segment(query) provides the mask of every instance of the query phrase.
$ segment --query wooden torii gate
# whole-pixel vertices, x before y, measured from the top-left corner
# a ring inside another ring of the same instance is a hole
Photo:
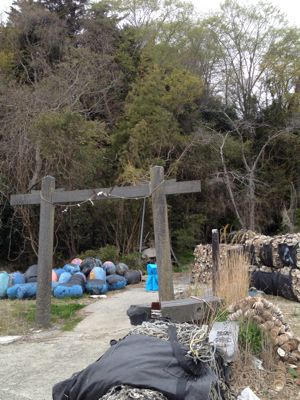
[[[151,182],[134,186],[66,191],[55,190],[55,178],[48,176],[43,178],[40,192],[35,191],[30,194],[22,194],[12,195],[10,199],[10,205],[29,205],[40,204],[39,246],[38,251],[38,287],[36,305],[36,321],[39,325],[46,326],[50,324],[51,300],[51,274],[53,258],[54,216],[55,204],[77,203],[111,198],[134,199],[152,197],[152,205],[156,256],[158,268],[159,292],[159,301],[172,300],[174,296],[169,229],[166,195],[175,194],[193,193],[201,191],[201,184],[199,180],[179,182],[175,180],[164,180],[164,168],[159,166],[155,166],[151,168]]]

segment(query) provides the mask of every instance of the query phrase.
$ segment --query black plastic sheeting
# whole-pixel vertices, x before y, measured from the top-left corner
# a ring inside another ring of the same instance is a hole
[[[102,263],[100,259],[98,259],[91,257],[87,257],[80,265],[80,271],[84,273],[87,278],[88,276],[94,267],[102,267]]]
[[[26,283],[30,283],[37,282],[38,270],[38,265],[33,265],[29,267],[24,274],[26,282]]]
[[[295,268],[297,267],[297,250],[299,246],[298,244],[294,245],[289,245],[285,243],[279,243],[275,250],[271,243],[267,243],[262,245],[260,249],[259,254],[260,262],[257,260],[255,251],[256,251],[255,245],[252,244],[250,247],[246,248],[246,252],[250,252],[250,259],[251,265],[264,265],[272,268],[273,267],[278,268],[284,266]],[[279,256],[279,260],[281,261],[282,265],[274,265],[274,251],[277,251],[277,255]]]
[[[285,275],[278,272],[271,272],[254,271],[251,276],[251,285],[267,294],[276,295],[281,296],[290,300],[298,300],[293,291],[292,280],[291,275]]]
[[[112,346],[100,359],[69,379],[55,385],[53,389],[53,400],[98,400],[111,388],[117,385],[124,384],[134,387],[147,388],[161,392],[170,400],[191,400],[198,399],[208,400],[211,387],[216,381],[217,377],[207,365],[200,362],[196,364],[190,359],[185,356],[188,349],[182,346],[174,339],[167,341],[144,335],[130,335]]]
[[[125,279],[127,280],[128,284],[136,284],[140,282],[141,282],[142,276],[142,275],[141,271],[135,270],[130,270],[124,274]]]
[[[298,244],[293,246],[289,246],[286,244],[279,244],[278,246],[278,250],[280,258],[283,263],[283,265],[288,266],[295,268],[297,267],[297,254]]]

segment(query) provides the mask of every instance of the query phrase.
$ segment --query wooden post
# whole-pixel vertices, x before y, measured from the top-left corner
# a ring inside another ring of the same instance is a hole
[[[216,295],[217,285],[218,280],[219,262],[219,233],[217,229],[213,229],[212,232],[212,287],[213,295]]]
[[[55,178],[49,176],[43,177],[40,198],[40,215],[39,238],[38,263],[38,282],[36,306],[36,321],[38,325],[46,327],[50,324],[51,308],[51,280],[53,257],[54,216],[55,206],[54,207],[52,196],[55,190]]]
[[[159,292],[159,301],[174,300],[174,294],[172,270],[170,242],[167,207],[166,196],[164,186],[164,171],[163,167],[157,166],[151,167],[151,188],[152,200],[153,218],[155,242],[156,256],[158,268]]]
[[[143,240],[144,224],[145,215],[146,203],[146,196],[143,201],[143,206],[142,217],[140,233],[139,251],[140,255],[142,252]]]
[[[40,204],[41,208],[40,213],[40,223],[39,240],[38,263],[39,267],[38,278],[37,309],[37,322],[42,325],[46,325],[50,323],[51,281],[51,272],[53,252],[54,208],[55,204],[79,203],[81,202],[101,200],[109,198],[120,198],[132,199],[152,197],[155,243],[157,258],[160,290],[159,295],[159,300],[172,300],[174,296],[172,273],[171,255],[166,196],[174,194],[196,193],[201,191],[201,183],[199,180],[178,182],[175,179],[164,181],[164,171],[162,167],[156,166],[151,169],[151,182],[133,186],[76,190],[71,191],[55,190],[55,179],[49,176],[43,179],[41,192],[35,191],[29,194],[21,194],[11,195],[10,200],[10,205],[26,205]],[[140,249],[143,237],[143,226],[141,228]]]

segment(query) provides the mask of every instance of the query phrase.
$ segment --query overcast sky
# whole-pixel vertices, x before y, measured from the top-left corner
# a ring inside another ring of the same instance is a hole
[[[271,0],[272,5],[273,4],[283,11],[288,17],[289,21],[293,24],[300,25],[300,0]],[[218,9],[218,7],[222,0],[192,0],[197,10],[201,13],[206,13],[210,11],[214,11]],[[12,0],[0,0],[0,16],[5,11],[9,10],[9,6],[12,4]],[[258,0],[250,0],[246,3],[258,3]],[[241,2],[245,2],[245,0],[241,0]]]

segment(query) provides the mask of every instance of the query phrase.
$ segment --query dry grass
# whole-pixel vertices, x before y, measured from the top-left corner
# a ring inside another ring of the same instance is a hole
[[[17,303],[17,301],[5,300],[1,300],[0,307],[1,312],[0,325],[0,335],[22,335],[28,332],[32,325],[25,316],[30,308],[30,305],[34,302],[30,301],[25,301],[22,303]]]
[[[227,257],[221,265],[219,271],[219,275],[216,290],[219,297],[224,300],[225,305],[229,305],[247,296],[248,296],[249,284],[249,263],[247,258],[244,254],[239,251],[231,251]]]
[[[191,297],[193,296],[203,298],[201,297],[206,297],[212,295],[212,290],[208,285],[202,284],[197,281],[197,282],[194,283],[189,285],[186,290],[185,292],[185,296],[187,297]]]
[[[278,374],[278,365],[274,358],[270,353],[270,349],[266,348],[259,357],[263,362],[264,370],[260,370],[255,367],[253,360],[253,356],[247,351],[241,351],[238,359],[234,362],[232,368],[231,387],[235,394],[239,394],[245,387],[249,386],[259,398],[261,400],[300,400],[299,386],[297,385],[296,380],[287,370]],[[278,391],[273,390],[280,383],[279,377],[285,376],[281,383],[285,383],[283,390]]]

